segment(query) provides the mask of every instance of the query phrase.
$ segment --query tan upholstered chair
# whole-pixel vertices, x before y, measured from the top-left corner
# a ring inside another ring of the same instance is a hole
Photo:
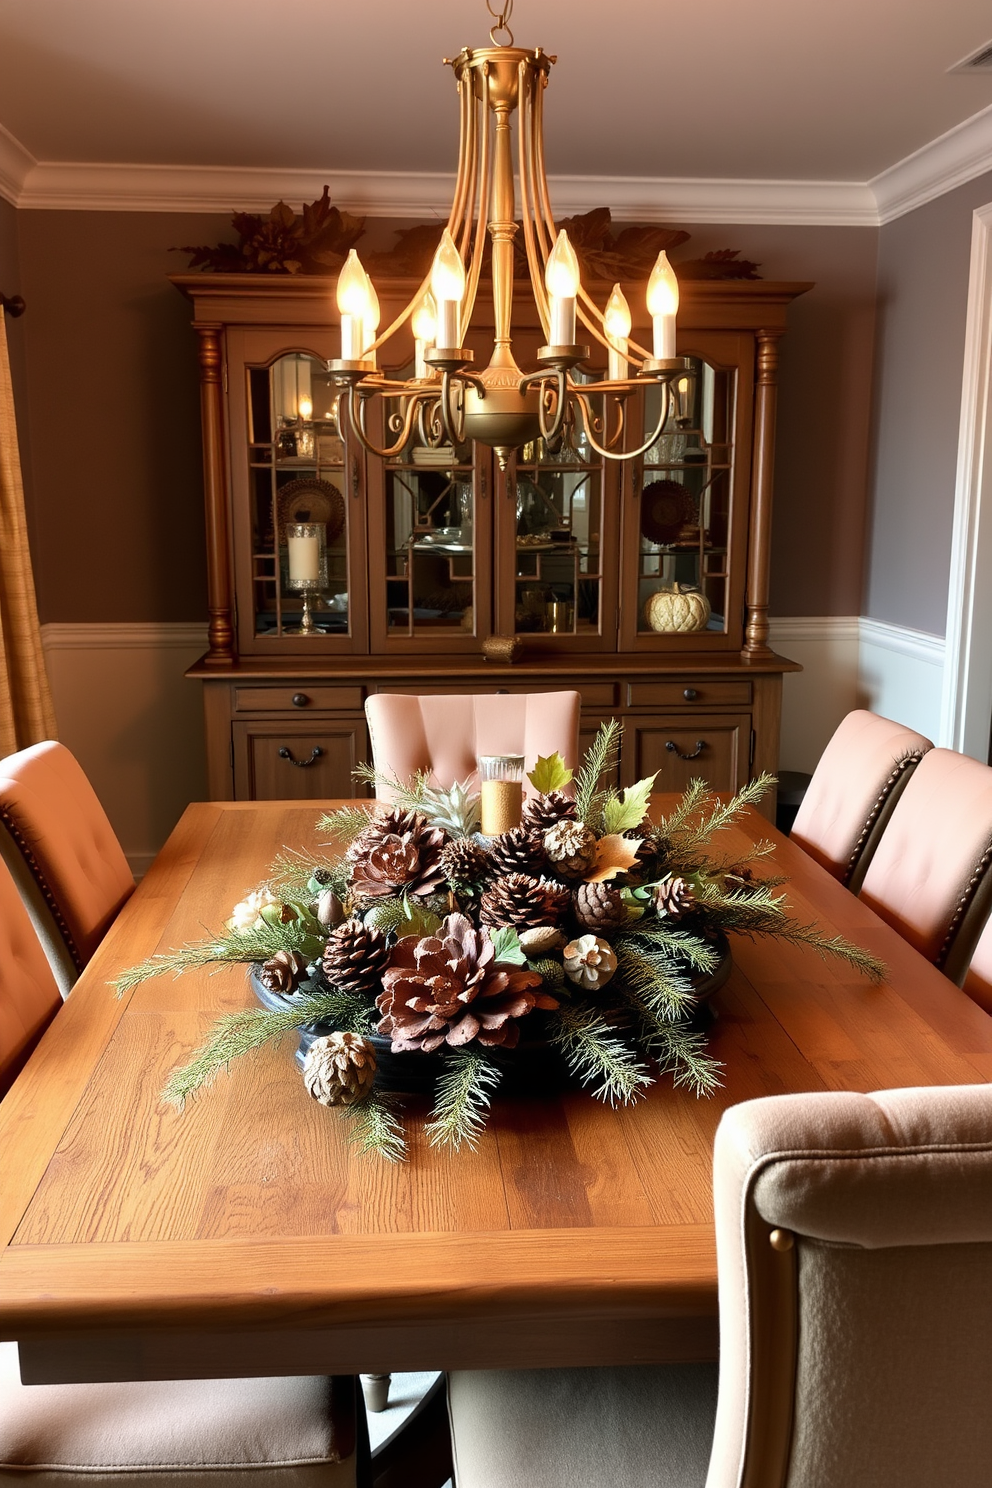
[[[366,711],[375,766],[404,781],[418,771],[429,770],[443,787],[465,779],[478,782],[477,761],[479,754],[523,753],[529,768],[540,754],[545,756],[557,750],[574,770],[578,763],[579,693],[571,692],[468,695],[410,695],[378,694],[367,699]],[[389,796],[387,791],[379,790],[380,799]]]
[[[981,934],[963,982],[963,990],[987,1012],[992,1014],[992,919],[989,919]]]
[[[356,1392],[354,1379],[297,1378],[47,1386],[24,1386],[20,1383],[16,1343],[0,1342],[0,1483],[46,1488],[97,1488],[108,1483],[156,1488],[207,1488],[208,1484],[250,1488],[351,1488],[355,1483]],[[11,876],[0,861],[0,1094],[5,1094],[63,1003],[58,988]]]
[[[63,994],[68,991],[136,885],[115,833],[87,777],[68,749],[48,740],[0,760],[0,852],[15,877]]]
[[[823,753],[797,813],[790,834],[791,839],[844,884],[857,892],[890,814],[919,760],[934,746],[928,739],[908,728],[865,710],[854,710],[841,722]]]
[[[924,755],[896,804],[864,878],[860,897],[922,954],[955,981],[961,983],[990,910],[992,886],[992,768],[948,749],[935,749]]]
[[[897,1488],[976,1488],[992,1479],[992,1414],[987,1405],[992,1366],[992,1087],[984,1085],[884,1092],[869,1096],[836,1092],[774,1097],[731,1108],[717,1132],[714,1169],[721,1335],[718,1401],[714,1366],[452,1374],[449,1389],[458,1488]]]

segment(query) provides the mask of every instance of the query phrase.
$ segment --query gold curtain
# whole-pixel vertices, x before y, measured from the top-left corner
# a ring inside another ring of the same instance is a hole
[[[4,313],[0,309],[0,757],[47,738],[56,738],[56,725],[42,647],[28,540]]]

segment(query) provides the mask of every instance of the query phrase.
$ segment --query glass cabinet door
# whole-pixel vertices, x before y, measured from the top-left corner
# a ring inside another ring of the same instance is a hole
[[[734,500],[737,469],[738,380],[736,367],[721,366],[700,356],[690,356],[691,370],[668,391],[656,384],[644,390],[641,410],[630,436],[644,441],[663,419],[660,434],[629,473],[633,487],[626,505],[624,541],[625,609],[621,646],[639,649],[673,642],[698,649],[728,648],[742,644],[742,575],[747,536],[743,526],[747,502]]]
[[[233,488],[238,491],[238,464],[246,480],[244,510],[235,514],[237,562],[243,577],[239,618],[242,650],[264,650],[277,641],[279,650],[367,650],[367,627],[364,609],[364,504],[355,498],[361,467],[336,432],[335,418],[336,392],[320,355],[295,349],[255,363],[248,345],[245,366],[245,416],[243,425],[232,406]],[[251,593],[250,613],[245,613],[244,595]]]

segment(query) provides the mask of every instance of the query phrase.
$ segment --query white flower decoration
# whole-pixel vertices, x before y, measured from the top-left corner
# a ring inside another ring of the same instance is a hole
[[[564,946],[563,956],[565,973],[573,982],[587,989],[595,989],[608,983],[617,969],[617,958],[609,942],[588,932]]]
[[[233,932],[246,931],[255,928],[259,922],[261,911],[271,905],[280,905],[283,901],[267,886],[262,886],[250,894],[235,906],[227,923],[228,929]]]

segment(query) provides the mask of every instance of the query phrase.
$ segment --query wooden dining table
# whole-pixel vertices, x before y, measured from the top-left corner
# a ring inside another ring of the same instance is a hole
[[[724,837],[727,850],[773,836],[772,868],[791,876],[786,893],[796,916],[853,939],[887,961],[888,979],[874,987],[838,959],[777,941],[732,937],[734,970],[715,1000],[710,1049],[724,1065],[719,1093],[701,1100],[664,1077],[637,1104],[612,1110],[579,1089],[497,1100],[477,1150],[436,1151],[423,1138],[423,1105],[408,1102],[409,1162],[394,1166],[354,1151],[340,1115],[309,1098],[293,1057],[294,1035],[234,1064],[180,1113],[160,1099],[169,1070],[186,1060],[219,1014],[254,1004],[244,967],[207,968],[151,979],[118,1001],[109,983],[143,957],[218,933],[236,901],[263,879],[281,847],[321,848],[313,803],[214,803],[190,805],[0,1108],[0,1336],[19,1340],[25,1383],[651,1362],[717,1356],[717,1275],[711,1199],[711,1149],[720,1114],[732,1103],[777,1093],[970,1083],[992,1079],[992,1019],[756,812]]]

